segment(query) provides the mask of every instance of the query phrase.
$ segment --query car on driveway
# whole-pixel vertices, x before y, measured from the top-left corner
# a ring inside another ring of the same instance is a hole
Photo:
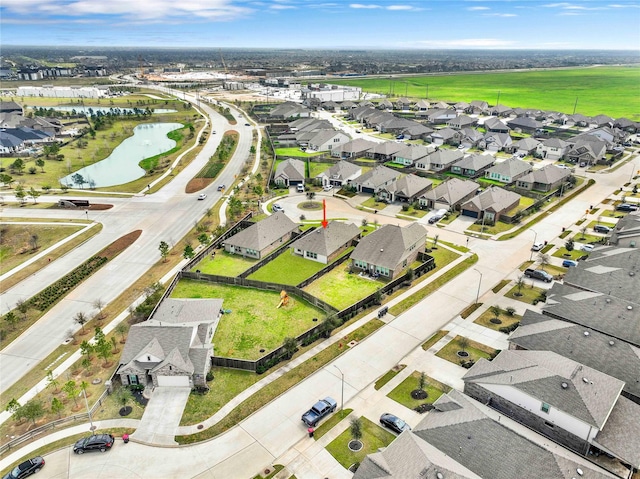
[[[429,224],[433,224],[437,222],[441,219],[446,215],[447,211],[446,209],[438,209],[434,214],[434,215],[429,218],[428,222]]]
[[[326,191],[330,191],[334,188],[333,187],[332,185],[325,185],[324,187],[323,185],[323,190]]]
[[[627,212],[636,211],[638,210],[638,206],[634,204],[622,203],[623,204],[619,204],[616,208],[617,211],[623,211]]]
[[[524,272],[525,276],[530,278],[544,281],[548,283],[552,282],[553,278],[552,275],[545,271],[541,270],[536,270],[531,268],[527,268]]]
[[[198,200],[202,200],[206,199],[207,195],[203,193],[203,194],[198,195]]]
[[[564,259],[561,266],[569,268],[570,267],[576,267],[578,263],[577,262],[577,261],[569,259]]]
[[[41,470],[45,463],[45,460],[40,456],[36,457],[21,463],[5,475],[4,474],[3,479],[21,479],[37,473]]]
[[[611,228],[607,226],[598,224],[593,227],[594,231],[600,233],[607,234],[611,232]]]
[[[387,413],[381,415],[380,420],[381,425],[390,429],[398,434],[402,433],[405,430],[411,430],[411,428],[406,422],[394,415]]]
[[[110,434],[96,434],[84,438],[77,441],[73,447],[74,454],[82,454],[85,452],[89,452],[96,451],[105,452],[113,446],[114,442],[114,436]]]

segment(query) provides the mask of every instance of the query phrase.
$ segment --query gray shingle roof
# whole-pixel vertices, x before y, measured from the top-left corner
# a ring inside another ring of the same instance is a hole
[[[493,166],[488,169],[486,173],[497,173],[503,176],[507,176],[512,178],[524,172],[533,170],[529,163],[516,158],[512,157],[504,161],[497,163]]]
[[[518,149],[522,149],[528,151],[530,151],[536,148],[540,143],[539,141],[533,138],[529,137],[527,138],[523,138],[520,140],[514,143],[514,146],[518,148]]]
[[[393,192],[398,195],[409,198],[413,197],[432,185],[432,181],[428,179],[412,174],[410,174],[398,179],[383,189]]]
[[[424,227],[416,223],[412,223],[411,225],[404,227],[388,224],[383,226],[362,239],[351,254],[351,259],[361,261],[393,270],[412,252],[409,248],[418,243],[418,247],[423,246],[426,240],[427,233]]]
[[[279,163],[274,174],[275,178],[283,176],[291,180],[298,180],[296,181],[304,180],[305,176],[305,166],[304,162],[296,159],[289,158]]]
[[[518,179],[522,182],[546,184],[548,185],[553,184],[564,178],[568,178],[571,174],[571,170],[564,168],[560,168],[554,165],[547,165],[542,168],[536,169]]]
[[[330,179],[345,181],[348,178],[360,171],[361,171],[361,167],[352,163],[342,160],[340,160],[335,164],[328,169],[316,176],[316,178],[320,177],[325,176]]]
[[[399,172],[393,169],[380,165],[366,172],[352,181],[354,183],[366,188],[377,188],[386,183],[400,176]]]
[[[415,161],[419,159],[423,158],[429,154],[431,150],[425,146],[419,145],[410,145],[403,145],[402,149],[397,152],[394,156],[396,158],[403,158]]]
[[[278,212],[266,218],[243,230],[225,241],[226,244],[260,251],[270,245],[278,239],[298,229],[298,225],[290,219],[282,212]]]
[[[602,446],[637,469],[640,469],[640,405],[624,397],[620,397],[612,411],[607,422],[604,427],[597,435],[594,442]]]
[[[291,248],[314,252],[325,256],[329,256],[347,243],[352,240],[360,234],[359,228],[354,223],[345,223],[337,221],[332,221],[328,223],[327,228],[320,227],[293,243]]]
[[[636,213],[631,213],[620,219],[611,235],[610,242],[616,245],[618,240],[625,238],[633,238],[640,239],[640,212],[634,212]]]
[[[435,152],[429,155],[429,160],[432,165],[435,164],[447,166],[452,164],[462,158],[464,155],[461,151],[457,150],[451,150],[443,149]]]
[[[462,379],[466,382],[473,382],[481,385],[486,384],[500,385],[514,388],[529,396],[546,403],[599,429],[603,427],[625,384],[619,380],[594,369],[549,351],[503,350],[492,362],[482,359],[477,363],[485,363],[479,368],[480,372],[472,367]],[[487,363],[491,364],[492,373],[487,371]]]
[[[457,167],[463,169],[468,169],[477,171],[482,169],[488,166],[493,164],[495,160],[492,156],[486,155],[472,154],[454,163],[451,167]]]
[[[494,117],[490,117],[485,120],[483,124],[487,129],[488,130],[494,130],[505,131],[509,130],[509,127],[503,123],[503,122],[498,119]]]
[[[478,190],[479,184],[469,180],[463,180],[456,178],[451,178],[446,181],[438,185],[434,188],[426,192],[422,197],[438,202],[443,202],[452,205],[456,204],[468,195]]]
[[[372,141],[360,138],[357,138],[344,144],[339,147],[339,151],[343,152],[356,153],[367,151],[375,147],[377,143]]]
[[[388,156],[392,155],[396,153],[406,146],[400,143],[394,142],[384,142],[382,143],[378,143],[375,147],[371,149],[371,153],[376,154]]]
[[[500,188],[495,186],[491,186],[461,206],[463,209],[467,209],[472,205],[474,205],[478,211],[492,210],[496,212],[502,212],[512,204],[517,201],[520,197],[517,193]]]
[[[145,324],[168,323],[188,323],[210,321],[216,320],[223,303],[223,299],[198,299],[166,298],[160,304],[152,317]]]

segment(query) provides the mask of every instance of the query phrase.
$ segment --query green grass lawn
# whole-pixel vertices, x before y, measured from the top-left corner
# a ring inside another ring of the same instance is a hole
[[[428,212],[428,210],[418,209],[417,209],[413,207],[411,205],[407,211],[403,210],[400,211],[399,215],[410,216],[416,218],[421,218],[425,216]]]
[[[431,404],[438,399],[441,395],[450,390],[450,388],[427,376],[425,390],[428,395],[425,399],[416,400],[411,397],[411,392],[419,388],[419,379],[421,374],[419,371],[415,371],[402,382],[387,395],[388,397],[410,409],[414,409],[422,404]]]
[[[538,299],[541,293],[546,290],[542,288],[534,286],[531,286],[532,281],[535,282],[535,280],[525,278],[525,283],[519,292],[517,286],[514,286],[510,291],[505,294],[505,297],[518,300],[529,304],[533,304],[534,300]],[[517,296],[517,293],[521,293],[523,296]]]
[[[496,316],[488,309],[473,322],[479,324],[485,327],[498,331],[503,327],[509,327],[516,323],[520,322],[522,316],[515,314],[510,316],[503,310],[499,313],[498,318],[501,322],[500,324],[496,324],[490,321]]]
[[[224,310],[231,309],[231,313],[223,315],[221,319],[213,339],[216,355],[253,360],[282,345],[284,338],[297,336],[318,323],[311,320],[316,317],[321,321],[325,316],[324,312],[301,299],[291,295],[287,306],[277,307],[280,302],[280,293],[241,287],[209,283],[190,280],[180,280],[173,291],[171,297],[178,298],[220,298],[224,300],[223,306]]]
[[[427,84],[429,88],[429,98],[447,101],[471,101],[471,99],[483,99],[491,103],[499,90],[501,103],[508,105],[516,105],[523,108],[534,108],[559,111],[567,113],[573,112],[576,97],[580,97],[577,112],[587,115],[606,114],[615,118],[622,116],[637,120],[640,109],[640,98],[637,94],[637,86],[640,76],[640,68],[636,66],[630,67],[601,67],[515,72],[485,73],[464,73],[451,75],[412,77],[399,79],[409,98],[424,98]],[[363,91],[388,94],[396,80],[387,78],[332,80],[333,83],[363,87]]]
[[[485,234],[493,235],[503,233],[510,230],[514,228],[515,225],[502,222],[503,221],[498,221],[493,225],[489,225],[485,223],[484,227],[480,224],[475,223],[469,226],[468,230],[476,232],[481,232]]]
[[[574,242],[585,243],[595,243],[601,240],[602,240],[602,236],[600,236],[593,234],[585,233],[584,236],[582,232],[577,232],[573,237]]]
[[[397,375],[400,372],[407,366],[403,364],[404,365],[398,365],[386,373],[382,376],[376,381],[374,386],[375,390],[379,390],[381,388]]]
[[[575,248],[570,252],[563,246],[553,253],[552,256],[567,259],[577,260],[580,257],[586,254],[586,252]]]
[[[288,250],[280,255],[274,260],[268,263],[249,276],[248,279],[263,281],[267,281],[291,285],[297,285],[302,281],[316,273],[327,265],[296,255],[290,247]]]
[[[366,207],[373,209],[382,210],[386,208],[387,204],[383,202],[379,201],[374,197],[371,197],[360,204],[361,206]]]
[[[449,331],[444,330],[440,330],[430,337],[426,342],[421,345],[422,349],[426,351],[432,347],[434,345],[441,339],[446,336],[449,332]]]
[[[351,413],[354,409],[346,408],[338,411],[326,420],[319,424],[317,428],[315,428],[314,437],[315,441],[319,439],[328,432]]]
[[[596,221],[591,221],[588,225],[588,228],[592,231],[593,231],[593,227],[598,224],[601,225],[606,226],[610,228],[614,228],[615,227],[617,222]]]
[[[290,156],[295,157],[302,157],[304,158],[316,156],[323,154],[327,152],[313,152],[307,153],[306,151],[302,151],[298,148],[276,148],[275,150],[277,157],[286,157]]]
[[[472,340],[468,340],[468,345],[463,350],[470,354],[464,358],[458,357],[457,352],[463,349],[460,343],[461,336],[457,336],[444,347],[436,353],[436,356],[456,364],[459,364],[463,358],[465,361],[472,360],[476,361],[482,357],[488,359],[493,355],[498,351],[485,345]]]
[[[340,310],[343,309],[373,293],[382,286],[382,282],[362,277],[355,273],[349,274],[350,262],[349,260],[321,277],[304,288],[304,290],[325,301]]]
[[[327,445],[326,450],[344,467],[348,469],[352,464],[359,463],[369,454],[376,452],[381,448],[389,445],[395,438],[393,434],[374,423],[364,417],[361,417],[362,425],[362,438],[360,439],[363,444],[362,450],[353,453],[347,446],[351,439],[350,429],[346,430],[330,443]]]
[[[324,163],[309,161],[309,178],[313,179],[318,175],[328,169],[334,165],[334,163]]]
[[[196,265],[191,271],[199,270],[203,273],[234,277],[246,270],[255,264],[258,260],[243,257],[239,255],[229,253],[223,250],[217,250],[214,258],[210,255],[203,258],[201,262]]]

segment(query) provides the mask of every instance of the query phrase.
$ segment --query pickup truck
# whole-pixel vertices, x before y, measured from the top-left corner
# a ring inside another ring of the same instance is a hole
[[[524,271],[524,275],[527,277],[544,281],[549,283],[553,280],[553,276],[545,271],[528,268]]]
[[[323,418],[329,414],[335,411],[337,404],[335,400],[330,397],[326,397],[313,405],[312,408],[302,415],[302,420],[307,426],[311,427],[315,427],[319,422]]]

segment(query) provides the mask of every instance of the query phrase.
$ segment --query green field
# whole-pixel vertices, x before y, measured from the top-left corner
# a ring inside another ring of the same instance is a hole
[[[283,253],[274,260],[268,263],[249,276],[248,279],[293,285],[294,286],[321,270],[326,265],[303,257],[294,253],[292,248]]]
[[[484,73],[472,73],[449,75],[365,79],[331,80],[331,83],[342,84],[362,87],[364,91],[384,94],[391,97],[398,96],[398,92],[406,93],[409,98],[424,98],[428,87],[429,100],[442,100],[451,102],[479,100],[487,101],[492,106],[498,102],[512,107],[533,108],[559,111],[571,114],[578,98],[576,112],[588,115],[606,114],[615,118],[626,117],[636,121],[640,120],[640,66],[632,67],[598,67],[571,69],[518,72]]]

